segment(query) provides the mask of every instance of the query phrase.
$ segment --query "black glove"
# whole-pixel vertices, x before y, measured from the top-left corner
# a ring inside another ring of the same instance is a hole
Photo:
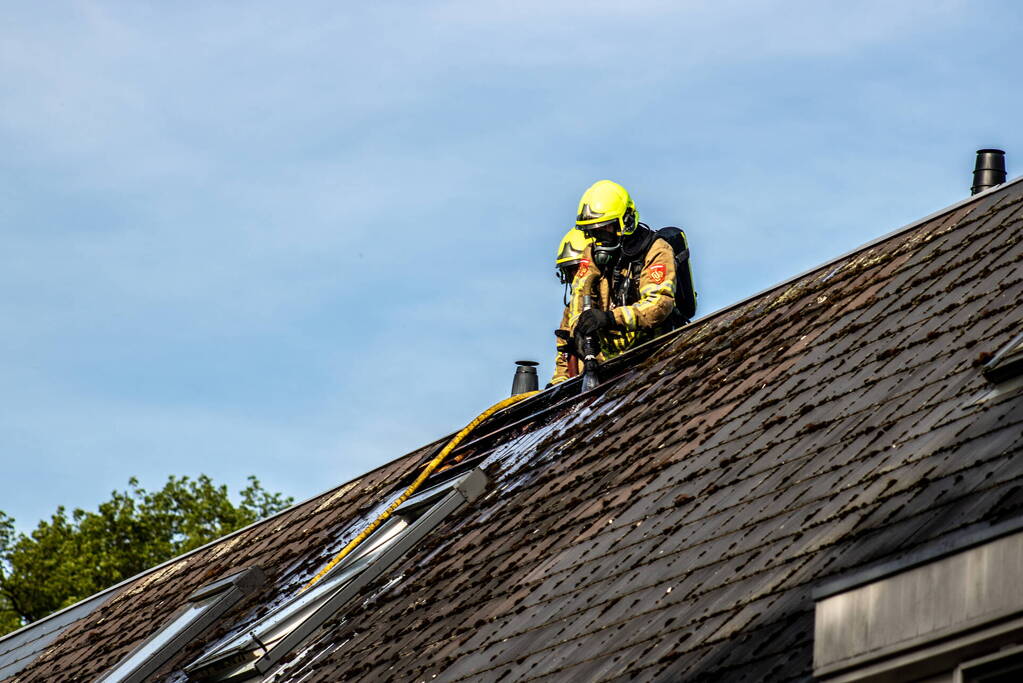
[[[579,318],[575,328],[576,334],[584,336],[594,335],[612,326],[614,322],[614,318],[611,314],[595,308],[583,311]]]

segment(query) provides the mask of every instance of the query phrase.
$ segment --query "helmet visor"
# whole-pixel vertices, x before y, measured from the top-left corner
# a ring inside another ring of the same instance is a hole
[[[579,266],[579,262],[574,262],[570,263],[560,264],[556,268],[558,280],[563,284],[567,284],[573,281],[574,278]]]
[[[605,231],[616,232],[620,230],[621,226],[620,218],[617,217],[600,221],[593,221],[583,222],[577,219],[576,228],[583,232],[588,238],[591,231]]]
[[[617,244],[620,238],[621,228],[621,224],[620,219],[616,218],[610,220],[578,226],[588,239],[592,239],[599,245],[608,245]]]

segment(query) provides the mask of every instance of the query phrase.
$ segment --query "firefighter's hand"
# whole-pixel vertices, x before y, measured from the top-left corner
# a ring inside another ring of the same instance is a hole
[[[580,316],[575,329],[577,334],[585,336],[597,334],[599,332],[612,326],[614,321],[612,315],[596,308],[584,311]]]

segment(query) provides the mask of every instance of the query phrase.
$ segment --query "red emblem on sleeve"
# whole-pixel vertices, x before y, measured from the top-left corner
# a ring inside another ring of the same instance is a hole
[[[576,277],[584,277],[587,273],[590,265],[590,261],[586,259],[581,259],[578,268],[577,272]]]
[[[656,284],[660,284],[664,281],[666,274],[666,266],[662,264],[655,264],[648,267],[648,271],[651,281]]]

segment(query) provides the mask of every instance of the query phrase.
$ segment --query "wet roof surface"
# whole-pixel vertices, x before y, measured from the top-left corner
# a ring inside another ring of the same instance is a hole
[[[466,465],[484,463],[496,488],[449,519],[380,580],[365,602],[322,630],[267,680],[400,680],[474,681],[593,680],[786,681],[812,677],[813,589],[824,582],[1021,515],[1023,504],[1023,396],[1018,392],[992,392],[980,366],[1021,331],[1023,287],[1023,183],[1015,182],[727,311],[692,324],[641,358],[622,361],[620,374],[595,393],[556,402],[542,396],[487,426],[489,434],[460,450]],[[436,449],[433,444],[266,522],[137,580],[70,628],[19,677],[20,681],[89,680],[115,664],[173,613],[191,591],[242,566],[259,565],[268,575],[263,593],[229,613],[214,634],[179,653],[164,669],[163,678],[184,681],[180,669],[216,640],[246,627],[292,593],[388,501]]]

